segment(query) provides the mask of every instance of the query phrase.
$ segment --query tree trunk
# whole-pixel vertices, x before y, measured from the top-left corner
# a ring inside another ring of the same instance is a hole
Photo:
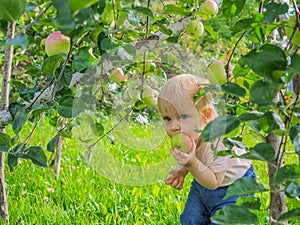
[[[12,67],[13,47],[12,44],[11,46],[7,46],[5,49],[5,56],[4,67],[2,83],[2,87],[1,104],[0,111],[5,110],[8,108],[9,102],[9,95],[10,83]],[[8,222],[9,220],[8,207],[6,190],[5,183],[5,153],[1,151],[0,156],[0,218]],[[6,39],[13,39],[16,25],[15,21],[11,23],[9,21]],[[0,130],[0,131],[4,133],[6,131],[4,126]]]
[[[287,211],[286,202],[285,203],[286,198],[282,185],[274,185],[273,183],[275,172],[276,174],[277,166],[279,168],[283,166],[282,162],[278,164],[277,159],[281,160],[281,157],[276,157],[273,161],[268,164],[269,183],[270,189],[270,204],[269,208],[270,212],[269,219],[269,224],[271,225],[280,224],[276,222],[277,218],[282,214]],[[280,151],[280,137],[277,135],[273,133],[269,133],[267,137],[267,143],[269,143],[274,149],[277,155],[281,154]],[[281,224],[287,224],[285,221],[284,223],[279,223]]]

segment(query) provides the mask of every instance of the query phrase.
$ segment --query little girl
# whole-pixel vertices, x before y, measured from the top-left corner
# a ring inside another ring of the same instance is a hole
[[[166,183],[179,190],[183,188],[184,179],[189,171],[194,178],[184,210],[180,217],[181,224],[186,225],[215,224],[210,221],[210,217],[214,215],[217,210],[222,208],[228,204],[235,204],[238,196],[226,199],[223,199],[226,193],[228,186],[238,179],[245,176],[255,178],[256,177],[251,164],[251,160],[246,159],[234,158],[230,156],[220,156],[216,157],[216,151],[227,150],[219,138],[212,143],[208,142],[202,143],[200,131],[204,129],[207,124],[217,116],[216,110],[214,109],[212,95],[208,92],[195,102],[195,95],[205,86],[210,85],[207,79],[187,74],[182,74],[169,79],[163,86],[160,91],[158,101],[158,106],[164,125],[167,135],[171,137],[178,133],[183,133],[189,136],[193,142],[193,147],[186,153],[182,152],[177,149],[171,149],[171,152],[177,162],[177,169],[170,172],[170,176],[166,179]],[[234,149],[237,155],[244,154],[244,149]]]

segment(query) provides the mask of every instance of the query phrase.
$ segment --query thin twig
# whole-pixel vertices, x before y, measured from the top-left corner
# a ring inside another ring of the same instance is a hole
[[[46,8],[42,10],[40,14],[30,23],[17,34],[20,35],[24,33],[25,33],[25,31],[32,27],[32,26],[38,22],[41,17],[45,14],[48,9],[52,6],[52,2],[50,2],[46,7]]]
[[[23,143],[24,143],[25,146],[28,142],[29,142],[32,137],[34,133],[42,118],[44,117],[45,113],[44,111],[40,116],[35,124],[35,125],[28,136],[27,137]]]
[[[126,115],[121,118],[118,123],[113,126],[113,127],[103,134],[92,144],[87,148],[90,149],[95,146],[98,142],[108,134],[111,132],[117,127],[121,124],[121,122],[125,120],[130,114],[133,110],[134,109],[134,105],[126,114]]]

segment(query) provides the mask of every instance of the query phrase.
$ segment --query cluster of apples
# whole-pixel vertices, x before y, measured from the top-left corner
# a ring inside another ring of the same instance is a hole
[[[204,31],[204,27],[203,24],[200,19],[196,19],[191,21],[187,24],[186,29],[187,34],[193,38],[194,39],[198,39],[203,36]],[[218,6],[216,2],[212,0],[207,0],[200,6],[199,11],[200,15],[202,19],[205,18],[207,18],[216,15],[218,12]]]
[[[145,88],[144,86],[144,91],[142,97],[142,99],[145,105],[149,106],[153,106],[157,105],[158,95],[158,91],[148,86],[146,86]],[[117,67],[112,70],[111,70],[109,75],[109,79],[115,82],[120,85],[121,84],[127,81],[128,78],[124,73],[123,69],[121,67]]]

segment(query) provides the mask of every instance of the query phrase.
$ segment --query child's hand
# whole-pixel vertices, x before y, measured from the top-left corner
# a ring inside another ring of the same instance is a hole
[[[185,176],[186,176],[188,171],[183,167],[180,168],[182,169],[179,169],[173,170],[169,172],[169,175],[165,182],[167,185],[171,185],[174,188],[178,190],[181,190],[183,187]]]

